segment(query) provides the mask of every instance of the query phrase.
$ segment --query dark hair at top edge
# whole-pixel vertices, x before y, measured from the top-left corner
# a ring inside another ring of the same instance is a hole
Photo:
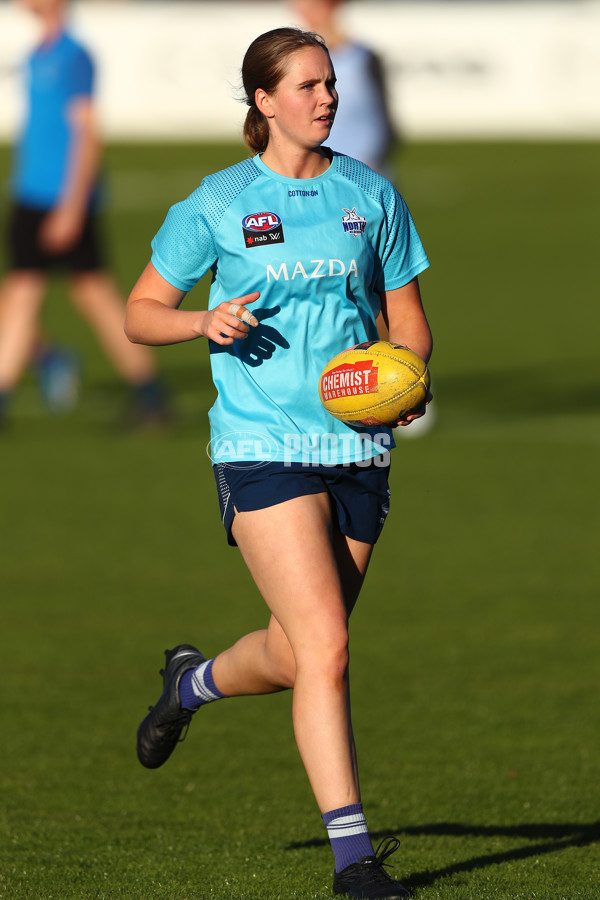
[[[244,125],[243,134],[245,143],[253,153],[261,153],[266,149],[269,137],[268,121],[255,105],[255,93],[260,87],[268,93],[274,92],[279,82],[285,73],[288,57],[293,53],[305,47],[317,47],[329,53],[324,39],[318,34],[291,27],[283,27],[272,30],[261,35],[252,42],[245,53],[241,71],[243,88],[245,93],[244,101],[249,108]]]

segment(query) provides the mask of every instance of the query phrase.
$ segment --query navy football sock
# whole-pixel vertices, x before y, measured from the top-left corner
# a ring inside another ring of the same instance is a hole
[[[348,866],[359,861],[362,857],[374,855],[374,851],[369,835],[365,816],[361,802],[327,812],[322,815],[323,822],[326,826],[335,858],[335,869],[338,873]]]
[[[147,411],[154,411],[161,410],[166,406],[167,400],[165,388],[163,384],[159,378],[154,377],[142,383],[132,385],[134,394],[141,408]]]
[[[196,710],[202,705],[220,699],[225,696],[215,685],[212,675],[213,658],[203,663],[195,669],[191,669],[184,673],[180,680],[179,689],[180,700],[183,708],[192,710]]]

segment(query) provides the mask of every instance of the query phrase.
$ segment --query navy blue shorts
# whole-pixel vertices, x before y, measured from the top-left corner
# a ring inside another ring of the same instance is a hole
[[[218,463],[213,466],[218,492],[222,521],[226,530],[228,543],[232,546],[236,546],[231,529],[236,510],[240,512],[266,508],[303,495],[325,492],[329,495],[334,521],[342,534],[362,542],[374,544],[380,535],[389,510],[390,494],[388,481],[389,469],[389,454],[385,465],[382,457],[375,457],[368,463],[333,466],[304,466],[300,463],[287,464],[271,462],[249,468],[247,463]]]
[[[49,210],[29,207],[15,203],[8,217],[7,230],[8,265],[11,270],[29,270],[44,271],[55,268],[77,273],[97,271],[104,268],[105,264],[104,252],[99,232],[97,217],[89,213],[85,220],[82,233],[76,244],[60,254],[49,254],[39,244],[39,230]]]

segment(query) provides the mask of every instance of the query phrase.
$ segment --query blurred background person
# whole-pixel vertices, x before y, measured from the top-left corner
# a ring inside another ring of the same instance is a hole
[[[25,61],[27,104],[22,130],[15,146],[10,189],[12,205],[7,228],[8,273],[0,287],[0,425],[5,421],[9,398],[30,361],[39,366],[43,390],[51,405],[67,407],[74,400],[76,372],[73,355],[57,350],[45,339],[40,338],[39,320],[50,270],[59,269],[69,273],[68,291],[75,308],[88,321],[112,364],[131,390],[132,402],[127,425],[163,424],[169,420],[169,410],[153,356],[148,348],[130,344],[123,333],[124,301],[113,279],[105,269],[103,252],[98,231],[99,173],[101,150],[94,102],[94,63],[86,49],[68,32],[66,19],[68,0],[20,0],[20,4],[32,12],[40,23],[40,42]]]
[[[326,41],[334,67],[337,80],[336,85],[339,103],[327,145],[334,150],[359,159],[392,181],[398,182],[392,160],[392,150],[398,139],[392,123],[387,100],[384,66],[375,50],[349,37],[340,21],[345,0],[291,0],[292,13],[298,17],[302,26],[321,35]],[[394,428],[394,436],[403,439],[420,437],[431,430],[436,418],[435,404],[429,403],[428,414],[413,424],[410,429]],[[382,315],[377,318],[377,329],[382,340],[389,340],[389,334]]]
[[[321,35],[326,40],[337,78],[336,88],[341,99],[328,144],[332,149],[356,158],[393,180],[393,169],[390,152],[396,137],[390,116],[387,100],[384,68],[378,55],[373,49],[353,39],[346,34],[340,20],[345,0],[291,0],[292,11],[300,20],[302,26]]]

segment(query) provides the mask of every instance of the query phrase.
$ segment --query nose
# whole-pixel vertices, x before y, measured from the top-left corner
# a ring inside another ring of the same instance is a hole
[[[334,87],[325,84],[322,88],[320,99],[321,104],[330,107],[336,107],[338,100],[338,96],[337,92]]]

